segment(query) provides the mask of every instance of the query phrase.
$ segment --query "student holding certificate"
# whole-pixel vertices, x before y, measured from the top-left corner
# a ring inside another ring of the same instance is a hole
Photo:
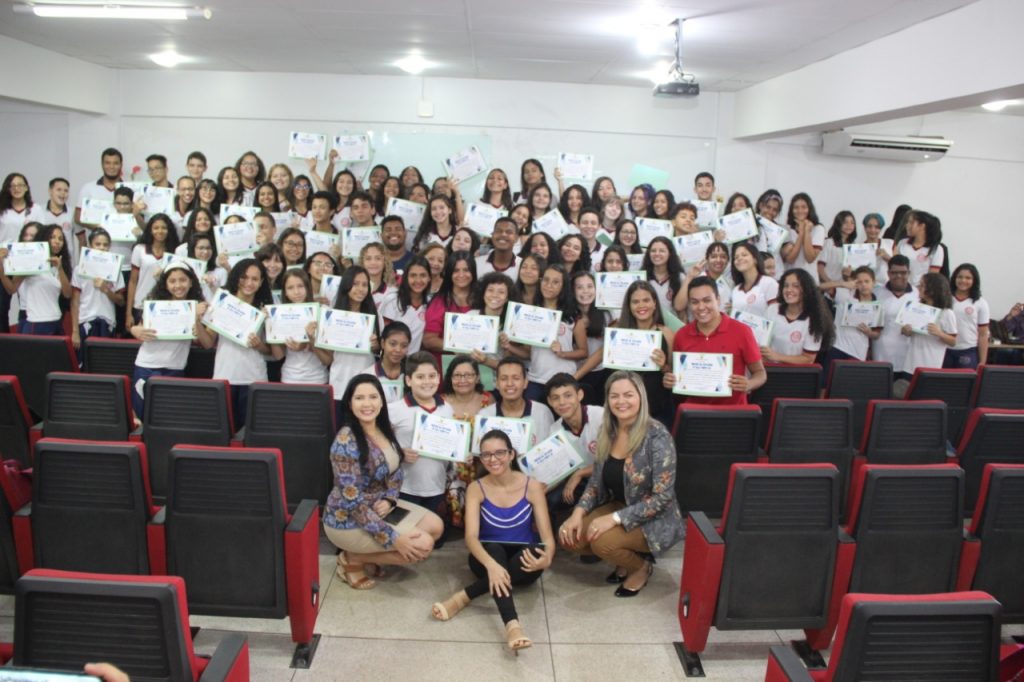
[[[732,395],[725,397],[710,397],[698,395],[688,395],[685,401],[695,403],[737,405],[747,404],[747,394],[764,384],[767,378],[755,337],[750,328],[726,315],[721,311],[718,287],[711,278],[705,276],[692,279],[688,284],[688,300],[691,321],[676,333],[672,347],[673,353],[694,353],[731,356],[733,372],[727,381]],[[665,386],[671,388],[676,384],[676,376],[670,373],[665,375]]]
[[[431,279],[430,265],[423,257],[415,256],[408,263],[395,295],[385,298],[380,308],[380,314],[386,323],[397,321],[403,322],[411,331],[409,352],[414,353],[420,350],[424,331],[427,300]]]
[[[280,370],[282,383],[299,384],[323,384],[327,383],[331,354],[313,347],[316,330],[316,320],[308,323],[304,331],[308,340],[304,341],[289,337],[284,344],[276,343],[270,344],[271,354],[275,360],[284,360]],[[294,305],[313,302],[312,291],[308,275],[300,269],[292,269],[284,272],[282,288],[282,303]]]
[[[422,347],[426,350],[432,352],[440,363],[440,355],[443,351],[443,334],[445,313],[466,313],[472,309],[473,298],[477,287],[477,279],[475,261],[468,252],[456,252],[447,257],[440,288],[436,295],[431,299],[426,311]]]
[[[733,245],[732,266],[732,280],[737,283],[731,292],[731,300],[730,313],[744,311],[763,317],[774,317],[778,296],[778,282],[766,275],[762,256],[755,246],[748,242]]]
[[[226,380],[231,384],[232,412],[236,432],[245,425],[248,402],[249,385],[255,382],[266,382],[268,378],[266,356],[271,356],[271,350],[263,338],[265,330],[261,327],[259,333],[249,332],[243,345],[226,336],[224,331],[217,331],[215,360],[212,378]],[[243,303],[257,309],[273,303],[266,271],[254,258],[243,258],[230,271],[224,289]],[[249,325],[249,318],[240,312],[238,318],[232,320],[239,325]]]
[[[973,264],[965,263],[960,265],[953,271],[952,278],[955,289],[953,293],[952,307],[956,318],[958,332],[956,345],[946,351],[943,367],[976,369],[980,365],[986,364],[988,358],[990,311],[988,302],[981,295],[980,274]]]
[[[466,495],[466,525],[465,540],[469,553],[469,566],[477,580],[444,601],[435,603],[432,608],[433,617],[442,621],[449,620],[476,598],[491,592],[504,624],[508,648],[514,651],[532,646],[532,641],[522,632],[512,595],[514,587],[524,587],[535,582],[550,565],[555,553],[555,546],[542,484],[515,469],[516,453],[507,434],[493,429],[482,437],[480,460],[487,473],[470,487]]]
[[[603,365],[604,332],[614,319],[611,311],[601,309],[596,306],[597,286],[594,274],[590,272],[579,272],[573,275],[570,282],[573,294],[566,315],[573,323],[573,333],[575,346],[580,349],[586,348],[586,353],[576,370],[575,375],[585,387],[588,404],[596,404],[600,399],[608,371]]]
[[[357,265],[353,265],[344,272],[338,292],[333,305],[334,309],[372,316],[373,322],[373,329],[370,336],[370,353],[358,352],[345,352],[338,350],[329,351],[319,350],[333,356],[330,363],[330,383],[333,388],[337,408],[342,409],[337,397],[342,395],[353,377],[363,371],[371,362],[380,349],[379,330],[379,318],[376,306],[370,291],[369,277],[365,269]]]
[[[911,377],[902,375],[902,370],[910,339],[902,334],[901,325],[896,322],[897,315],[906,303],[918,300],[918,291],[908,282],[909,262],[905,256],[895,255],[888,261],[888,271],[889,281],[877,289],[876,294],[883,308],[883,321],[881,334],[872,345],[872,356],[874,360],[893,363],[894,379],[904,378],[909,382]]]
[[[452,201],[443,195],[436,195],[431,197],[426,211],[413,239],[412,248],[414,252],[421,252],[428,242],[437,242],[446,247],[454,235],[456,227],[455,220],[455,210]]]
[[[7,248],[0,248],[0,281],[8,296],[18,292],[25,317],[19,320],[18,334],[63,335],[61,297],[71,298],[71,270],[69,250],[64,240],[64,232],[58,224],[38,227],[33,241],[45,257],[43,244],[48,245],[50,255],[46,262],[50,268],[44,272],[29,276],[8,276],[4,270],[4,262],[8,256]]]
[[[641,374],[646,393],[651,402],[651,417],[670,427],[674,416],[674,400],[670,392],[663,384],[662,373],[671,371],[671,365],[668,353],[673,344],[674,333],[664,322],[662,311],[657,299],[658,293],[650,283],[645,281],[635,281],[627,288],[621,314],[617,324],[617,328],[660,332],[661,344],[651,352],[651,359],[660,371],[646,371]]]
[[[131,274],[128,284],[128,300],[131,304],[131,309],[127,313],[127,325],[132,326],[141,319],[142,304],[152,290],[165,265],[178,246],[177,233],[170,218],[166,214],[157,213],[149,219],[140,238],[140,242],[133,247],[131,258]]]
[[[834,340],[834,324],[817,284],[806,270],[793,267],[783,275],[781,285],[781,301],[776,315],[771,346],[760,349],[767,362],[790,364],[809,364],[815,362],[820,352],[827,352]]]
[[[844,210],[837,213],[830,229],[827,234],[823,249],[817,263],[817,269],[820,286],[823,290],[834,293],[837,288],[842,286],[845,277],[849,274],[850,270],[844,266],[844,246],[855,243],[857,236],[857,227],[855,218],[852,212]]]
[[[529,355],[528,387],[525,395],[532,400],[543,400],[544,384],[555,374],[561,372],[573,373],[576,369],[576,360],[585,357],[587,349],[574,349],[573,325],[564,316],[570,294],[568,276],[561,265],[548,264],[543,271],[539,287],[541,305],[537,307],[552,311],[560,311],[556,314],[561,316],[556,327],[552,327],[554,338],[548,346],[511,344],[507,350],[524,359]],[[516,318],[518,324],[522,325],[533,326],[534,319],[519,321],[523,318]],[[554,321],[555,313],[546,313],[544,324],[549,320]],[[515,336],[510,331],[509,336]]]
[[[508,305],[514,290],[514,285],[511,279],[502,273],[490,272],[483,276],[473,297],[473,308],[469,311],[469,315],[482,315],[497,318],[497,330],[503,329]],[[499,362],[506,354],[510,344],[506,335],[499,331],[498,336],[498,347],[488,351],[475,347],[469,352],[473,360],[492,369],[497,369]]]
[[[324,530],[328,539],[341,550],[337,560],[337,576],[356,590],[372,589],[376,583],[371,576],[381,577],[380,567],[387,565],[409,565],[427,559],[443,531],[443,522],[433,512],[400,499],[399,493],[403,480],[403,450],[392,428],[382,387],[375,376],[359,374],[348,384],[341,398],[341,427],[331,449],[330,457],[334,486],[327,499],[323,515]]]
[[[308,257],[301,268],[308,276],[311,290],[315,301],[323,305],[331,305],[336,294],[336,288],[331,288],[329,284],[325,287],[324,282],[333,282],[340,281],[342,270],[336,261],[328,252],[313,252]],[[330,280],[329,277],[334,277],[338,280]],[[298,268],[289,268],[290,271]]]
[[[362,246],[356,263],[365,269],[370,279],[370,286],[371,294],[378,309],[386,298],[394,296],[395,292],[395,275],[384,246],[378,242],[372,242]]]
[[[490,205],[495,208],[500,208],[511,212],[513,205],[513,200],[507,175],[501,168],[495,168],[489,171],[484,184],[484,189],[480,201]]]
[[[666,237],[655,237],[648,246],[643,261],[642,269],[647,273],[647,280],[657,293],[656,302],[672,312],[676,309],[674,303],[676,296],[680,293],[684,278],[683,268],[671,240]]]
[[[547,497],[549,509],[553,512],[572,505],[579,499],[593,471],[593,460],[596,452],[598,436],[604,418],[605,410],[600,404],[590,405],[584,403],[584,392],[580,383],[571,374],[561,373],[554,376],[546,385],[546,401],[556,418],[549,430],[549,435],[563,429],[585,463],[554,488],[549,488]],[[604,398],[604,385],[597,402]]]
[[[880,337],[882,313],[881,306],[874,293],[875,281],[873,270],[867,266],[862,266],[853,271],[852,288],[845,286],[837,288],[835,292],[836,314],[835,313],[836,333],[835,343],[826,354],[822,372],[827,375],[832,362],[836,360],[868,360],[870,342]]]
[[[495,382],[498,395],[497,401],[480,409],[477,416],[491,416],[515,419],[522,419],[531,421],[531,427],[528,449],[548,436],[554,419],[547,405],[541,402],[526,399],[524,394],[527,384],[526,376],[527,372],[524,362],[516,357],[504,357],[497,365]]]
[[[614,569],[608,580],[620,584],[614,593],[618,597],[634,597],[645,587],[653,572],[653,564],[647,555],[663,552],[682,540],[684,532],[682,517],[675,496],[676,456],[675,443],[667,428],[650,417],[647,396],[640,378],[634,372],[616,371],[609,378],[605,391],[606,414],[599,435],[594,461],[594,470],[586,489],[568,520],[559,529],[559,541],[566,548],[582,554],[594,554],[613,565]]]
[[[824,246],[826,233],[824,227],[820,224],[811,198],[805,193],[798,193],[791,198],[787,220],[790,230],[786,242],[781,248],[781,254],[787,268],[793,267],[802,269],[808,273],[817,287],[818,281],[817,261]]]
[[[939,272],[944,264],[944,252],[941,246],[942,235],[940,219],[926,211],[912,210],[906,215],[906,238],[901,240],[896,247],[896,252],[907,257],[910,263],[910,282],[914,284],[920,281],[922,276],[929,272]]]
[[[948,348],[955,347],[958,335],[958,329],[956,316],[952,308],[952,296],[948,281],[944,276],[937,272],[928,272],[921,277],[919,291],[920,303],[941,310],[936,321],[930,322],[922,333],[909,323],[902,326],[901,333],[910,339],[902,370],[905,374],[912,377],[917,368],[941,368]]]
[[[93,337],[112,338],[115,321],[115,305],[124,303],[124,279],[118,267],[116,274],[116,278],[113,282],[100,278],[89,277],[81,272],[83,262],[79,262],[79,267],[71,277],[72,295],[70,310],[72,318],[72,343],[76,349],[81,349],[82,339]],[[97,228],[90,233],[88,248],[105,254],[109,253],[110,243],[109,234],[101,228]]]
[[[189,329],[204,348],[211,348],[216,342],[211,332],[197,321],[206,311],[207,305],[203,300],[199,279],[185,262],[176,261],[169,264],[163,271],[146,304],[156,302],[167,314],[160,315],[160,327],[145,327],[141,320],[129,330],[131,335],[142,342],[136,357],[132,381],[132,407],[136,416],[142,420],[144,413],[144,386],[151,376],[183,377],[192,343],[192,338],[182,338],[171,340],[160,339],[164,320],[171,326]],[[181,305],[190,301],[191,305]]]

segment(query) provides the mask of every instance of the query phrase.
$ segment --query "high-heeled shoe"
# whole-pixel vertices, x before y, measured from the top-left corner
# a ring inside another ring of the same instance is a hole
[[[352,588],[358,590],[366,590],[371,589],[376,586],[376,581],[366,575],[364,571],[364,565],[361,563],[348,563],[346,555],[344,551],[338,555],[336,572],[339,577]]]
[[[435,619],[442,621],[447,621],[452,618],[470,603],[470,599],[464,589],[444,601],[434,603],[432,607],[432,614]]]
[[[653,564],[647,562],[647,576],[643,584],[638,589],[632,589],[626,588],[624,584],[621,585],[615,590],[614,595],[621,598],[629,598],[634,597],[640,593],[648,583],[653,573]]]
[[[618,566],[605,578],[605,582],[611,584],[620,584],[624,582],[627,576],[619,573]]]
[[[525,636],[518,620],[511,620],[506,625],[507,647],[516,655],[518,655],[518,651],[532,646],[532,640]]]

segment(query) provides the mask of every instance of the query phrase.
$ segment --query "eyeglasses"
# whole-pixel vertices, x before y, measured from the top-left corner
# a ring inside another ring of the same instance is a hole
[[[488,452],[481,452],[479,456],[481,460],[499,459],[503,459],[509,455],[511,451],[507,449],[502,449]]]
[[[315,267],[324,268],[333,268],[333,262],[329,262],[320,260],[315,260],[317,261],[312,261],[311,265]]]
[[[310,190],[312,185],[304,183],[300,183],[295,185],[294,188],[298,190],[300,189],[303,190]]]
[[[452,375],[453,380],[464,381],[472,380],[476,379],[477,375],[476,373],[457,373]]]
[[[258,167],[258,163],[249,161],[245,162],[241,162],[240,167]]]
[[[23,183],[11,183],[9,187],[11,188],[9,189],[26,189],[27,185]]]
[[[290,240],[285,240],[283,243],[284,246],[292,247],[296,248],[300,248],[304,246],[304,241]]]

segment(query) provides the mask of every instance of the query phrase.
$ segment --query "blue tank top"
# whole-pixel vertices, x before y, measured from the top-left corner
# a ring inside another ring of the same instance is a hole
[[[481,483],[477,480],[484,497],[481,507],[479,538],[480,542],[533,544],[537,542],[537,536],[533,529],[533,510],[526,493],[529,485],[529,477],[522,497],[517,503],[510,507],[503,507],[496,505],[489,500]]]

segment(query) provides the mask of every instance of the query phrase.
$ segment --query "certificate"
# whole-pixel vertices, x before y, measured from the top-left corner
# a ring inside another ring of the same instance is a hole
[[[732,395],[732,390],[729,385],[729,380],[732,374],[733,355],[729,354],[689,353],[673,353],[673,365],[676,381],[673,392],[680,395],[714,397],[728,397]]]
[[[488,204],[477,202],[469,204],[466,210],[466,218],[468,226],[477,233],[483,235],[488,235],[493,232],[494,224],[499,218],[508,216],[508,211],[501,208],[496,208]]]
[[[855,327],[864,324],[871,328],[881,327],[883,312],[881,303],[874,301],[867,302],[855,301],[848,301],[837,304],[837,321],[840,326]]]
[[[357,134],[353,135],[338,135],[333,138],[333,144],[332,148],[338,153],[338,160],[346,162],[355,161],[368,161],[370,158],[370,147],[369,136],[365,134]]]
[[[320,290],[317,295],[321,298],[326,299],[332,306],[336,298],[342,278],[340,275],[324,275],[321,280]]]
[[[643,271],[643,264],[644,254],[627,254],[628,270],[631,271]]]
[[[566,234],[570,232],[569,227],[564,218],[558,209],[550,211],[533,222],[533,232],[544,232],[553,238],[556,241]]]
[[[143,328],[155,331],[157,340],[191,340],[195,338],[194,331],[196,320],[196,302],[192,300],[146,300],[143,304]]]
[[[241,217],[246,221],[252,221],[260,209],[254,206],[246,206],[239,204],[221,204],[219,211],[219,222],[223,223],[230,215],[237,215]]]
[[[785,242],[788,232],[787,228],[765,218],[759,216],[758,221],[761,231],[760,249],[765,252],[775,254],[779,253],[782,246]]]
[[[105,215],[115,211],[112,200],[86,197],[82,202],[80,209],[80,222],[92,225],[101,225]]]
[[[532,421],[527,418],[518,419],[505,417],[476,415],[474,419],[473,434],[471,450],[474,453],[479,453],[481,440],[485,434],[493,430],[498,430],[508,435],[512,443],[513,448],[520,456],[529,450],[532,431]]]
[[[50,259],[50,247],[48,242],[44,241],[38,242],[13,242],[2,244],[3,248],[7,249],[8,254],[3,263],[5,275],[9,277],[16,276],[29,276],[49,273],[51,269]]]
[[[708,246],[714,242],[714,236],[713,231],[703,230],[698,232],[690,234],[686,234],[675,237],[672,240],[682,264],[689,265],[695,264],[705,259]]]
[[[875,270],[877,266],[877,249],[878,245],[874,243],[863,243],[859,244],[843,244],[843,268],[848,267],[854,269],[863,266],[867,266]]]
[[[102,216],[100,223],[101,227],[109,233],[111,241],[116,242],[129,242],[133,243],[137,241],[137,237],[134,231],[138,228],[138,224],[134,215],[130,213],[107,213]]]
[[[250,334],[257,334],[266,317],[262,311],[233,296],[224,289],[220,289],[213,296],[203,320],[204,325],[215,331],[228,340],[248,348]]]
[[[143,182],[128,181],[126,182],[120,182],[116,183],[115,188],[127,188],[132,190],[133,194],[133,201],[143,198],[143,194],[146,187],[151,183]]]
[[[116,284],[121,273],[121,264],[123,257],[119,254],[86,247],[82,247],[78,261],[77,271],[80,276],[86,279],[101,279]]]
[[[414,428],[410,447],[422,456],[449,462],[465,462],[469,457],[470,433],[471,425],[467,422],[426,412],[418,408],[414,415]]]
[[[319,303],[301,303],[297,304],[269,305],[266,309],[266,343],[271,344],[282,344],[289,340],[297,342],[308,342],[309,338],[306,332],[306,328],[309,323],[318,321],[320,307]]]
[[[485,354],[493,354],[498,352],[498,338],[500,327],[500,317],[465,313],[445,313],[444,322],[443,345],[443,351],[455,353],[469,353],[476,349]]]
[[[939,317],[941,313],[940,309],[915,301],[908,301],[897,313],[895,320],[898,325],[910,325],[914,333],[922,334],[928,334],[927,328],[929,324],[938,322]]]
[[[226,224],[218,225],[213,228],[216,245],[218,252],[229,255],[244,255],[254,253],[259,247],[257,240],[258,228],[251,222],[237,222]]]
[[[723,216],[720,220],[720,227],[726,233],[725,241],[730,244],[739,242],[758,237],[759,233],[758,226],[752,210],[748,208]]]
[[[385,398],[385,402],[389,403],[394,402],[402,398],[405,388],[403,379],[392,380],[384,378],[379,378],[382,387],[384,391]]]
[[[332,247],[339,246],[339,235],[335,233],[315,231],[305,232],[306,253],[308,259],[313,253],[321,252],[329,254],[333,257]]]
[[[619,328],[605,328],[603,354],[603,363],[606,368],[639,371],[660,371],[660,368],[651,357],[654,350],[661,348],[661,344],[664,337],[660,330],[642,330]]]
[[[629,271],[625,272],[596,272],[596,295],[595,304],[598,308],[614,310],[621,309],[626,291],[633,282],[645,280],[647,275],[643,272]]]
[[[690,203],[693,203],[697,209],[697,218],[696,222],[699,227],[703,229],[717,229],[719,226],[719,216],[720,204],[716,201],[707,201],[695,199]]]
[[[477,146],[473,145],[454,154],[444,159],[442,163],[447,175],[454,178],[458,183],[487,170],[488,166]]]
[[[290,132],[289,141],[288,156],[292,158],[299,158],[304,159],[315,158],[323,161],[326,157],[327,136],[325,134],[296,132]]]
[[[549,347],[557,339],[563,311],[549,309],[520,303],[510,302],[507,309],[504,331],[512,341],[523,344],[545,348]]]
[[[175,255],[171,255],[171,262],[181,262],[187,264],[195,273],[200,279],[206,273],[208,266],[207,262],[199,259],[180,256]]]
[[[771,343],[774,326],[774,321],[746,311],[734,311],[732,317],[736,320],[749,327],[754,334],[755,339],[759,347],[769,347]]]
[[[651,218],[636,218],[636,223],[638,238],[638,242],[641,247],[647,248],[655,237],[661,236],[671,238],[674,231],[671,221]]]
[[[171,214],[174,210],[175,189],[167,187],[159,187],[152,185],[146,185],[143,189],[142,198],[146,206],[145,213],[152,214],[160,213]]]
[[[564,430],[559,430],[528,451],[523,456],[520,461],[521,466],[532,476],[549,487],[555,486],[585,464],[584,460],[572,443]]]
[[[323,349],[356,354],[372,355],[371,340],[375,330],[375,316],[334,309],[327,306],[321,306],[319,316],[315,346]]]
[[[561,170],[563,178],[567,178],[590,181],[593,179],[593,171],[594,159],[593,155],[587,154],[563,153],[558,154],[558,161],[557,166]]]
[[[283,230],[298,225],[297,214],[293,211],[289,211],[285,212],[270,212],[274,221],[276,230]]]
[[[386,216],[395,215],[401,217],[406,230],[414,231],[418,229],[423,218],[427,205],[394,197],[388,198],[385,214]]]
[[[343,258],[358,259],[362,248],[367,244],[381,241],[381,233],[379,228],[346,227],[341,230],[341,250]]]

